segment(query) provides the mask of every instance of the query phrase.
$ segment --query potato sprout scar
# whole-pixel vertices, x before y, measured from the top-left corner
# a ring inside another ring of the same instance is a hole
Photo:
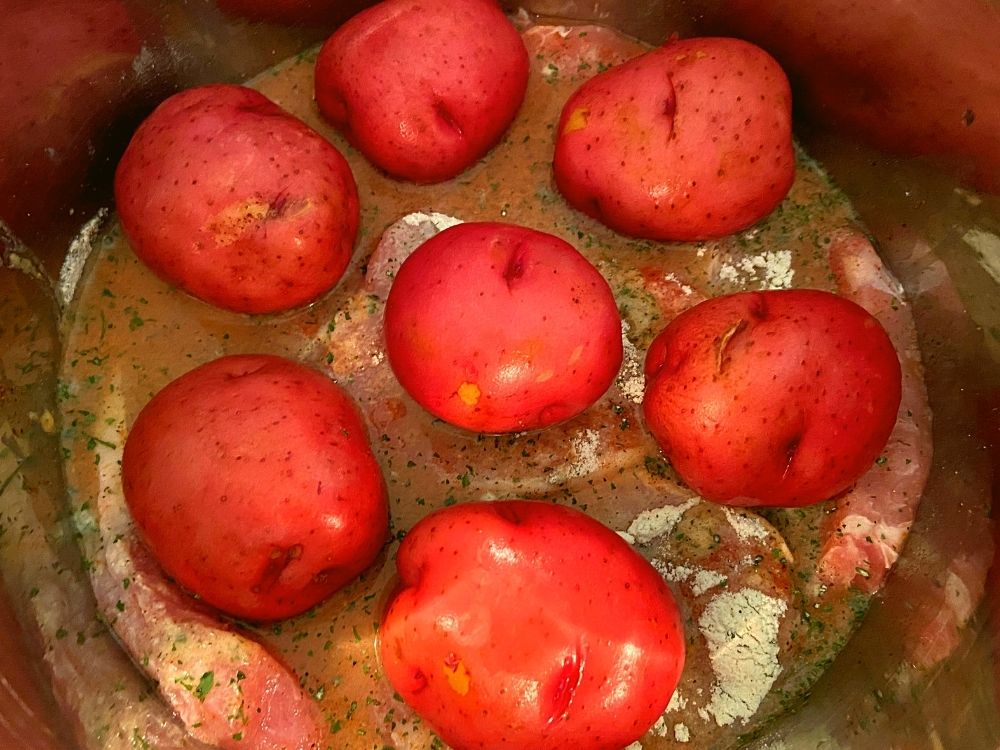
[[[589,109],[585,108],[577,108],[570,114],[562,131],[563,135],[576,131],[584,129],[588,125]]]
[[[463,382],[458,388],[457,393],[462,402],[470,406],[474,406],[478,404],[481,394],[480,388],[474,383]]]
[[[470,687],[470,679],[468,671],[463,661],[460,660],[446,659],[442,667],[442,671],[446,678],[450,687],[457,693],[463,696],[468,694]]]

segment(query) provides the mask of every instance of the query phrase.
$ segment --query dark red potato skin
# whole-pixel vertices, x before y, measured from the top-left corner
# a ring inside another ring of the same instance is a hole
[[[523,750],[619,750],[640,737],[663,712],[677,684],[684,661],[683,629],[675,601],[660,575],[617,534],[579,511],[563,506],[527,501],[501,501],[460,505],[437,512],[420,521],[403,540],[396,559],[401,583],[382,621],[380,648],[385,672],[398,693],[455,749],[508,747]]]
[[[679,315],[650,345],[645,364],[647,386],[643,407],[647,425],[682,479],[706,499],[734,505],[800,506],[823,501],[846,489],[874,465],[896,421],[901,395],[901,372],[898,357],[884,329],[867,311],[843,297],[813,289],[737,293],[708,300]]]
[[[386,0],[357,15],[337,30],[323,46],[316,65],[316,100],[322,114],[349,139],[370,161],[394,177],[420,183],[436,183],[456,176],[474,163],[499,140],[518,111],[527,87],[528,61],[523,40],[493,0]]]
[[[387,355],[399,382],[421,406],[445,421],[470,430],[497,433],[541,428],[567,419],[589,407],[609,388],[622,362],[621,320],[607,280],[575,248],[557,237],[518,226],[496,223],[466,223],[447,229],[424,243],[405,260],[394,280],[387,299],[384,322]]]
[[[709,37],[672,42],[590,79],[566,103],[558,125],[554,159],[555,181],[570,205],[624,234],[656,240],[698,240],[724,236],[749,226],[769,214],[786,195],[794,179],[795,159],[791,136],[791,95],[787,78],[776,62],[760,48],[736,39]]]
[[[352,254],[359,221],[357,189],[348,163],[328,141],[258,92],[237,85],[211,85],[186,90],[166,100],[139,126],[117,168],[114,193],[122,225],[137,255],[162,279],[213,305],[238,312],[267,313],[301,306],[323,294],[340,279]]]
[[[255,620],[273,620],[301,613],[353,579],[375,559],[387,537],[388,509],[385,487],[356,407],[341,388],[319,373],[286,359],[268,355],[232,355],[209,362],[172,381],[143,408],[131,429],[124,449],[122,475],[125,497],[140,534],[166,572],[182,586],[228,614]]]

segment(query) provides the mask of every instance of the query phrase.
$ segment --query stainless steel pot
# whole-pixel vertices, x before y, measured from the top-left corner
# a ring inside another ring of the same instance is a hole
[[[752,743],[758,748],[997,748],[1000,744],[1000,663],[996,660],[1000,599],[991,569],[993,467],[1000,441],[1000,197],[975,188],[1000,190],[1000,6],[986,0],[921,0],[904,9],[839,3],[726,1],[638,2],[543,0],[522,5],[547,16],[601,21],[656,43],[672,33],[720,32],[750,38],[768,48],[787,66],[800,104],[798,135],[849,195],[914,304],[935,418],[935,464],[918,520],[900,563],[856,634],[801,708]],[[241,80],[325,37],[336,23],[365,2],[317,15],[318,2],[257,3],[274,13],[299,13],[299,24],[241,18],[233,0],[228,15],[206,0],[0,0],[0,112],[0,259],[0,423],[9,439],[0,448],[0,625],[0,747],[72,748],[72,725],[58,712],[51,688],[51,644],[76,632],[58,619],[60,602],[52,602],[52,620],[40,623],[26,616],[25,600],[37,594],[32,576],[58,575],[58,570],[25,570],[3,537],[27,533],[25,507],[54,535],[65,528],[54,409],[60,309],[59,274],[70,245],[92,214],[109,204],[109,175],[132,129],[157,101],[178,88],[208,81]],[[78,565],[71,553],[50,565]]]

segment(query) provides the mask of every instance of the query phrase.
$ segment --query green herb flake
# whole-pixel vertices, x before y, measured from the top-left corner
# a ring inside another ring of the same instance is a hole
[[[197,697],[199,701],[203,702],[214,685],[214,672],[209,671],[204,673],[203,673],[194,691],[195,696]]]
[[[651,475],[659,477],[664,477],[667,475],[668,465],[664,459],[647,455],[644,459],[644,465],[648,473]]]

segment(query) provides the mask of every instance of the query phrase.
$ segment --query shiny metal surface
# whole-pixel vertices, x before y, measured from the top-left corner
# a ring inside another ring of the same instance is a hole
[[[1000,197],[975,188],[1000,188],[1000,139],[978,136],[1000,133],[1000,56],[985,40],[1000,38],[1000,8],[987,0],[921,0],[900,17],[851,2],[799,3],[801,17],[777,3],[542,0],[523,4],[544,15],[606,22],[652,42],[701,30],[748,36],[772,50],[789,69],[800,104],[799,137],[851,198],[914,303],[935,419],[935,466],[916,525],[901,561],[862,626],[803,707],[750,745],[759,748],[997,748],[1000,744],[997,647],[1000,601],[991,559],[994,539],[991,509],[1000,420]],[[53,289],[69,243],[97,208],[109,205],[110,176],[131,130],[159,99],[180,88],[207,81],[240,81],[320,40],[353,8],[341,6],[325,17],[311,13],[320,2],[259,3],[306,19],[289,25],[240,17],[233,1],[227,14],[209,0],[0,0],[0,106],[0,220],[0,425],[8,438],[0,475],[0,548],[25,528],[14,489],[22,487],[34,516],[44,521],[49,548],[68,570],[73,567],[72,531],[62,511],[56,428],[45,421],[46,410],[54,411],[58,307]],[[0,554],[6,596],[0,597],[0,747],[72,748],[72,724],[59,716],[49,679],[63,627],[33,617],[31,577],[17,561]],[[884,27],[895,31],[894,45],[872,30]],[[875,147],[899,149],[906,155],[891,155]]]

